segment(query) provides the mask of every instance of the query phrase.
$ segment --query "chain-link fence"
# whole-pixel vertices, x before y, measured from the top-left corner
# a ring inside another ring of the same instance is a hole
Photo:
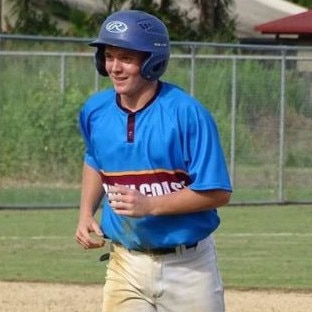
[[[172,42],[172,54],[168,69],[163,79],[178,84],[200,100],[212,112],[218,124],[234,188],[232,204],[307,203],[312,202],[312,65],[312,47],[269,46]],[[79,189],[83,151],[83,144],[78,131],[77,120],[78,112],[86,98],[94,91],[110,86],[108,79],[98,77],[93,64],[93,52],[85,45],[89,40],[71,40],[31,37],[0,36],[0,207],[77,207],[79,200]]]

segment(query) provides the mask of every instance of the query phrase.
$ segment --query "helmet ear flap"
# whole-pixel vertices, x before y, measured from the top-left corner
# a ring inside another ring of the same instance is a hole
[[[165,71],[167,67],[168,63],[168,57],[166,56],[161,55],[159,56],[151,55],[143,64],[141,68],[141,73],[142,77],[148,80],[157,80]]]
[[[105,53],[104,55],[105,50],[105,46],[104,45],[102,46],[98,46],[95,55],[95,65],[97,70],[100,75],[104,76],[108,76],[108,74],[105,68]]]

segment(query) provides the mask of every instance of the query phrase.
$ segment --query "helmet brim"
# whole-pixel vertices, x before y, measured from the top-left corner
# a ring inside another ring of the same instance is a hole
[[[93,41],[88,44],[90,47],[97,47],[106,45],[106,44],[102,42],[97,39]]]

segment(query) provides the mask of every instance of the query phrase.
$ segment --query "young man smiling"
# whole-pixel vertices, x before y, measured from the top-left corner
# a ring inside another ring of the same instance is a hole
[[[107,269],[103,305],[103,312],[157,311],[162,312],[168,311],[224,312],[223,288],[217,265],[213,234],[220,222],[216,208],[227,204],[230,199],[231,185],[216,125],[209,111],[200,103],[177,86],[160,80],[166,69],[169,59],[169,36],[166,26],[155,16],[139,11],[124,10],[114,13],[103,22],[98,38],[90,44],[97,49],[95,55],[96,67],[101,75],[108,76],[112,83],[113,88],[96,93],[89,98],[80,113],[80,126],[86,145],[85,159],[83,169],[80,215],[76,233],[76,241],[86,249],[104,247],[104,241],[92,238],[91,233],[107,237],[113,242]],[[94,218],[95,209],[104,194],[103,209],[100,224]]]

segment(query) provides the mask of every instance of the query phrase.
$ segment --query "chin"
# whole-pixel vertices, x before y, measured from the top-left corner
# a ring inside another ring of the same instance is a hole
[[[123,94],[127,93],[127,91],[124,87],[116,85],[114,85],[114,87],[115,91],[119,94]]]

